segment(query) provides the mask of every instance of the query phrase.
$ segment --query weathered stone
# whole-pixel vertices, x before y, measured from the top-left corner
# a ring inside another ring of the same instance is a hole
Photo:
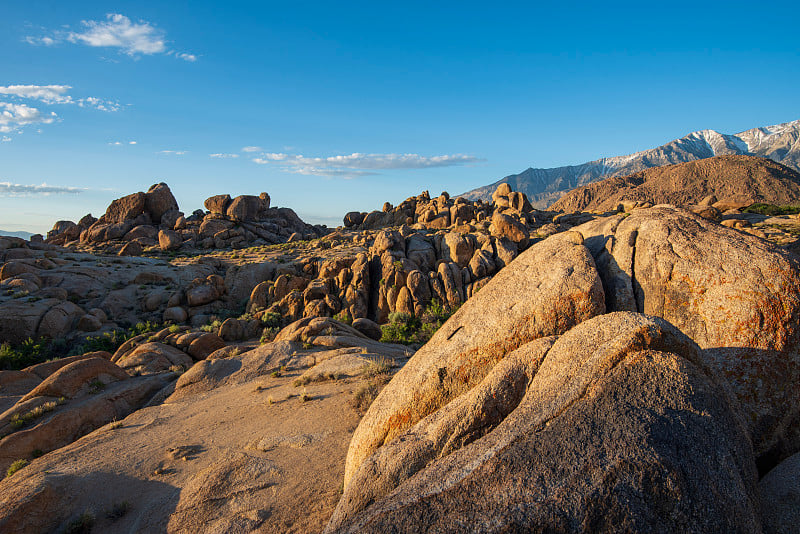
[[[164,322],[180,323],[184,323],[188,319],[188,315],[185,309],[179,306],[173,306],[165,309],[163,316]]]
[[[506,238],[521,248],[525,248],[528,244],[530,236],[526,227],[521,223],[510,216],[499,213],[495,213],[492,218],[490,233],[494,236],[500,238]]]
[[[68,301],[64,301],[53,307],[42,317],[38,327],[37,332],[40,337],[47,337],[53,339],[61,338],[70,333],[76,323],[85,313],[80,307],[73,303]]]
[[[144,213],[146,204],[146,196],[143,192],[138,192],[112,201],[102,218],[107,224],[119,223],[135,219]]]
[[[151,186],[145,194],[145,209],[150,216],[152,222],[156,225],[162,223],[162,217],[166,212],[178,210],[178,205],[167,184],[163,183],[159,183]]]
[[[597,262],[604,283],[607,309],[636,311],[665,318],[703,347],[743,347],[782,351],[800,349],[800,267],[788,253],[767,242],[707,221],[682,210],[664,207],[636,210],[628,216],[614,216],[587,223],[575,229],[583,235]]]
[[[119,256],[141,256],[143,253],[143,248],[141,244],[135,241],[124,244],[117,254]]]
[[[227,208],[231,201],[230,195],[226,194],[222,195],[215,195],[208,198],[204,202],[204,207],[212,213],[222,215],[226,214]]]
[[[159,245],[162,250],[167,251],[176,250],[180,248],[183,242],[181,235],[171,230],[159,230],[158,235]]]
[[[380,340],[382,336],[382,330],[378,324],[366,318],[357,318],[352,322],[352,327],[373,340]]]
[[[783,534],[797,531],[800,524],[800,452],[785,460],[767,474],[759,483],[759,489],[762,511],[762,526],[764,534]]]
[[[119,367],[105,358],[99,356],[75,361],[59,369],[48,377],[39,385],[20,400],[25,401],[35,397],[58,397],[73,398],[88,390],[91,386],[91,381],[100,382],[106,385],[113,382],[127,379],[128,375]]]
[[[582,322],[557,340],[541,338],[506,355],[472,387],[401,435],[389,436],[345,484],[344,494],[326,532],[414,531],[423,528],[439,532],[462,530],[468,517],[468,529],[478,531],[556,531],[571,532],[625,530],[635,531],[696,529],[700,531],[759,531],[756,472],[750,456],[750,443],[722,392],[701,369],[697,345],[664,320],[631,313],[613,313]],[[385,401],[399,394],[394,384],[398,374],[370,408],[365,419],[384,413]],[[440,388],[447,389],[451,369],[438,370]],[[402,370],[415,368],[413,359]]]
[[[349,228],[360,225],[363,222],[365,214],[358,212],[348,212],[344,217],[343,222],[345,227]]]
[[[188,354],[192,356],[196,360],[202,360],[215,351],[225,346],[225,342],[218,335],[210,333],[205,333],[192,341],[187,350]]]
[[[226,213],[227,217],[235,221],[245,222],[248,221],[257,221],[262,219],[269,203],[258,197],[250,195],[241,195],[233,199],[227,208]]]
[[[388,387],[391,392],[379,396],[355,433],[349,450],[345,480],[349,480],[362,461],[382,443],[392,439],[449,401],[447,395],[439,397],[441,372],[457,380],[452,387],[466,388],[483,378],[493,364],[510,351],[537,338],[563,333],[573,326],[605,311],[603,288],[592,258],[578,233],[568,232],[536,244],[518,258],[510,267],[500,271],[482,291],[464,304],[414,357],[413,364],[404,366]],[[431,402],[423,400],[430,395]]]

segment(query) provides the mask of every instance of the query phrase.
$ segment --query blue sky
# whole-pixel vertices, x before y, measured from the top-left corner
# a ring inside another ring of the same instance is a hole
[[[795,3],[674,3],[648,7],[641,3],[565,3],[540,7],[534,3],[404,2],[29,2],[0,2],[0,229],[45,232],[58,219],[76,220],[89,211],[98,217],[112,199],[164,180],[171,186],[183,211],[191,213],[210,195],[269,192],[275,205],[293,207],[306,221],[337,225],[346,211],[379,209],[384,201],[396,203],[421,191],[460,193],[532,167],[554,167],[643,150],[705,127],[727,133],[799,119],[800,47],[796,38],[800,11]]]

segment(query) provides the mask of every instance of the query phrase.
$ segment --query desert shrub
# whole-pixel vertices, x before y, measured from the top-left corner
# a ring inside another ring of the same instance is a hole
[[[800,206],[780,205],[776,205],[761,203],[757,203],[742,209],[743,212],[760,214],[768,216],[788,215],[800,213]]]
[[[64,404],[67,400],[63,397],[61,397],[55,401],[49,401],[29,411],[22,414],[17,413],[12,416],[10,422],[11,426],[16,430],[54,410],[58,406]]]
[[[457,309],[444,306],[435,298],[422,314],[418,317],[404,313],[394,312],[389,315],[389,322],[381,327],[383,333],[381,338],[382,342],[410,345],[424,345],[442,325]]]
[[[362,385],[355,391],[350,405],[360,414],[364,414],[368,409],[377,396],[380,391],[390,378],[385,374],[374,377]]]
[[[47,361],[97,351],[115,352],[122,344],[133,337],[141,334],[156,331],[162,327],[158,323],[148,321],[139,323],[125,330],[116,330],[97,336],[90,336],[71,344],[62,339],[53,340],[45,338],[34,339],[30,338],[17,345],[13,345],[7,342],[0,344],[0,370],[16,370]]]
[[[274,312],[266,312],[261,315],[261,320],[262,324],[266,327],[273,328],[280,328],[282,321],[282,317],[280,313]]]
[[[263,330],[262,335],[260,339],[260,343],[263,344],[273,341],[279,332],[279,328],[275,327],[268,327]]]
[[[393,359],[382,356],[366,365],[362,374],[364,376],[370,378],[382,375],[388,374],[395,365],[395,361]]]
[[[202,325],[200,329],[204,332],[217,332],[219,328],[221,325],[221,321],[219,320],[213,320],[212,322],[206,325]]]
[[[27,466],[29,462],[23,458],[12,463],[7,470],[6,478],[13,476],[17,471],[18,471]]]
[[[352,325],[353,320],[350,314],[347,310],[342,310],[342,311],[334,315],[333,318],[335,320],[345,324]]]

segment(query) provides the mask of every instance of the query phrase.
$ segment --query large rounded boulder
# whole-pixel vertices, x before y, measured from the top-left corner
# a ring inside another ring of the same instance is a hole
[[[760,530],[756,472],[749,439],[726,394],[703,370],[699,347],[665,320],[623,311],[605,315],[581,323],[560,337],[535,340],[511,353],[472,388],[378,448],[355,468],[326,532],[517,531],[756,532]]]

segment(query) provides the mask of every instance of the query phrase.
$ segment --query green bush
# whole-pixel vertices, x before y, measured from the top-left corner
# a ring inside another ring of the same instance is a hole
[[[24,459],[19,459],[21,460],[17,460],[10,465],[7,471],[6,477],[10,477],[18,471],[28,465],[28,461]]]
[[[408,345],[421,345],[427,342],[433,335],[456,310],[442,305],[438,300],[434,299],[419,318],[405,313],[394,312],[389,315],[389,323],[382,326],[382,333],[381,342],[396,343]]]
[[[788,215],[800,213],[800,206],[778,205],[774,205],[761,203],[757,203],[742,209],[743,212],[760,214],[768,216]]]
[[[261,321],[263,326],[270,328],[280,328],[282,324],[282,317],[280,313],[274,312],[266,312],[261,315]]]
[[[333,318],[335,320],[345,324],[352,325],[353,320],[350,314],[347,310],[342,310],[342,311],[334,315]]]
[[[139,322],[127,330],[117,330],[97,336],[89,336],[81,341],[70,344],[62,339],[53,340],[42,338],[35,340],[30,338],[15,346],[5,342],[0,345],[0,370],[17,370],[50,360],[92,352],[99,351],[115,352],[123,343],[132,338],[143,333],[152,332],[161,328],[157,322]]]

